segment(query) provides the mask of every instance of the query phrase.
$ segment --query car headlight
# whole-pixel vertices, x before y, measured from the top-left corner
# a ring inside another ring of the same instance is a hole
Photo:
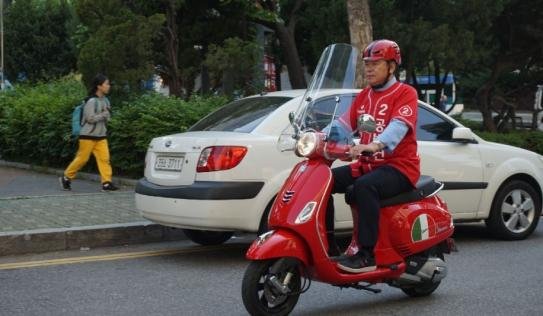
[[[296,153],[300,156],[305,157],[309,156],[314,153],[317,143],[317,137],[315,133],[316,132],[305,132],[298,140],[296,144]]]

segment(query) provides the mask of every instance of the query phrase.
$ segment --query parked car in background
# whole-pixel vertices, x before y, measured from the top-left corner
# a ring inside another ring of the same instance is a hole
[[[199,121],[186,132],[155,138],[150,143],[145,162],[145,176],[138,183],[135,196],[136,206],[144,217],[159,224],[181,228],[192,241],[205,245],[219,244],[229,239],[234,231],[263,232],[267,229],[267,216],[276,195],[295,163],[300,159],[291,152],[280,152],[277,146],[278,137],[289,124],[288,113],[296,110],[303,95],[304,90],[292,90],[248,97],[226,105]],[[500,239],[522,239],[531,234],[538,224],[542,206],[543,168],[543,156],[520,148],[485,141],[455,120],[419,100],[417,132],[422,173],[432,176],[446,185],[440,193],[456,222],[485,221],[491,232]],[[348,109],[359,90],[341,90],[322,95],[317,100],[317,115],[323,117],[332,115],[335,104],[335,95],[340,95],[339,113]],[[351,212],[341,196],[335,199],[336,213],[336,230],[349,230],[352,226]]]

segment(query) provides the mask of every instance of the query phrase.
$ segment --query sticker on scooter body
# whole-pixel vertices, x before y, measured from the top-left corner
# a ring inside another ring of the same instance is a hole
[[[411,228],[411,234],[413,242],[420,242],[432,238],[435,234],[435,223],[432,217],[426,214],[420,214],[415,220]]]

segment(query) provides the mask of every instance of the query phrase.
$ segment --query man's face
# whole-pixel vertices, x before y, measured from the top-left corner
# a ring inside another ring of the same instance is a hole
[[[372,86],[378,85],[384,83],[388,77],[391,71],[393,71],[392,67],[390,67],[387,61],[383,60],[377,60],[375,61],[364,61],[364,65],[365,65],[364,69],[365,77],[369,84]]]

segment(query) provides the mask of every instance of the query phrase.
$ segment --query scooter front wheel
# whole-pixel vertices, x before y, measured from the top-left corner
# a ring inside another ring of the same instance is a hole
[[[295,306],[299,298],[301,287],[301,278],[299,262],[297,260],[289,258],[283,258],[279,259],[255,261],[250,263],[245,272],[242,284],[242,296],[243,302],[248,312],[252,315],[286,315],[290,313]]]

